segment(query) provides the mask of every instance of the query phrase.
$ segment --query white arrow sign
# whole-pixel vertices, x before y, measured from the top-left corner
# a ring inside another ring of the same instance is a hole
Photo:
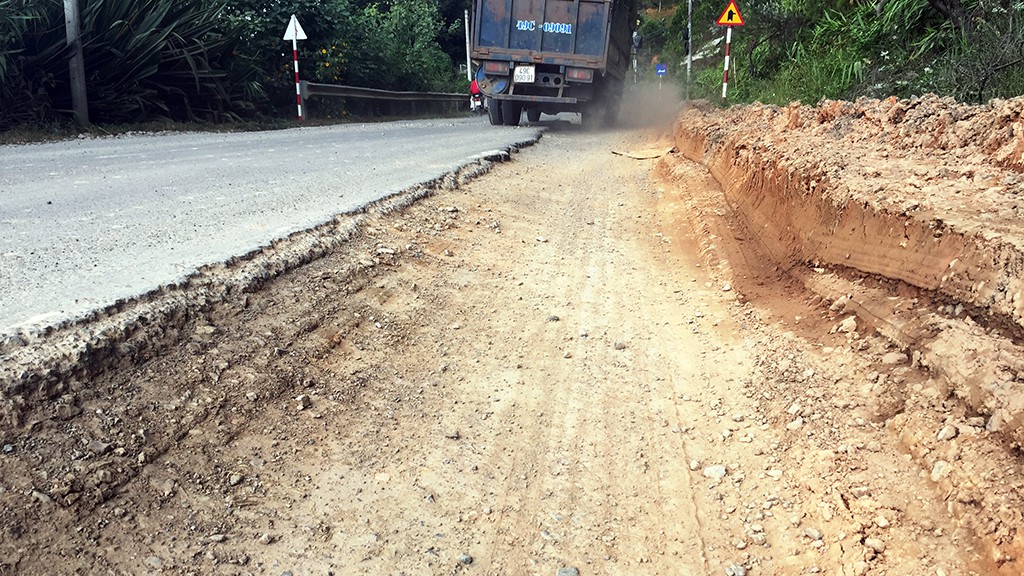
[[[284,35],[283,40],[306,40],[307,37],[303,29],[299,23],[296,16],[293,14]]]
[[[293,13],[285,33],[283,40],[291,40],[293,47],[293,57],[295,77],[296,95],[298,118],[300,122],[303,120],[302,106],[301,85],[299,75],[299,68],[297,46],[297,40],[306,40],[307,36],[298,21],[296,16]]]

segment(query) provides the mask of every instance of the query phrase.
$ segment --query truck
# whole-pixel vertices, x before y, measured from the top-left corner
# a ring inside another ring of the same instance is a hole
[[[542,113],[579,112],[584,125],[609,125],[615,122],[621,102],[630,59],[631,37],[636,15],[636,0],[474,0],[474,6],[470,53],[475,66],[478,86],[488,101],[488,114],[491,125],[517,126],[524,111],[530,123],[538,121]]]

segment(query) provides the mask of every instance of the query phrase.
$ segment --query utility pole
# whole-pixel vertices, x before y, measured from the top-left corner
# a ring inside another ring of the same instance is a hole
[[[688,14],[687,31],[686,40],[687,44],[686,48],[687,52],[686,69],[685,98],[688,102],[690,93],[691,70],[692,60],[692,0],[687,0]]]
[[[79,8],[78,0],[64,0],[67,44],[71,51],[71,57],[69,61],[69,77],[74,114],[79,124],[85,126],[89,124],[89,115],[82,43],[80,38],[81,34]]]
[[[468,8],[465,12],[465,25],[466,47],[467,80],[472,81],[472,71],[470,53],[471,46],[470,43],[470,31],[469,12]]]

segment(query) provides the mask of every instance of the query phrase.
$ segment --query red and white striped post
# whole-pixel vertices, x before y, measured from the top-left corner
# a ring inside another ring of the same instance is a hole
[[[726,103],[730,57],[731,35],[732,26],[727,26],[725,55],[722,91],[722,99],[723,105]]]
[[[296,16],[293,14],[285,33],[283,40],[292,40],[293,50],[293,57],[295,80],[296,96],[298,119],[300,122],[303,120],[302,105],[301,86],[299,74],[299,69],[297,49],[297,40],[306,40],[307,36],[298,21]]]
[[[297,105],[298,122],[303,120],[302,107],[301,86],[300,82],[299,69],[297,50],[297,41],[293,38],[292,42],[293,44],[293,58],[294,66],[295,82]],[[724,91],[723,93],[723,99],[724,97]]]
[[[730,61],[731,33],[733,26],[740,26],[744,25],[744,21],[734,0],[731,0],[716,22],[717,25],[726,27],[725,54],[722,93],[722,102],[724,106],[726,102],[728,81],[728,76]]]

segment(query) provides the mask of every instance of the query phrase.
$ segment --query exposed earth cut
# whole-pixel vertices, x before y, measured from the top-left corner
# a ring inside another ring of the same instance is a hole
[[[1022,258],[1018,213],[1024,134],[1018,99],[975,108],[927,96],[909,101],[823,102],[817,106],[682,109],[672,128],[590,132],[555,121],[538,144],[468,166],[460,172],[230,263],[200,272],[191,281],[99,313],[88,322],[0,346],[0,574],[162,574],[801,575],[1010,575],[1023,573],[1021,442],[1024,438]],[[653,102],[632,105],[650,114]]]

